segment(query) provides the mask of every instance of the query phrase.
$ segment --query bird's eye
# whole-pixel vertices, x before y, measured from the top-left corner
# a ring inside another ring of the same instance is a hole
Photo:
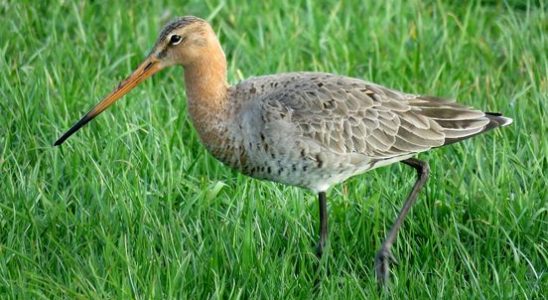
[[[177,35],[175,34],[170,37],[170,44],[175,45],[179,44],[183,39],[180,35]]]

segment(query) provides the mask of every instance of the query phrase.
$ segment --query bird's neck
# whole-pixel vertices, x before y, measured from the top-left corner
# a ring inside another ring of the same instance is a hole
[[[205,48],[200,56],[192,61],[192,63],[184,66],[185,70],[184,75],[185,79],[186,91],[189,103],[190,112],[200,113],[202,109],[204,112],[211,111],[215,111],[222,108],[225,104],[228,87],[227,80],[227,67],[225,55],[221,47],[217,42],[212,46]]]
[[[222,127],[223,117],[227,110],[228,98],[227,67],[225,55],[218,41],[215,39],[211,46],[204,49],[202,54],[190,64],[184,66],[184,73],[186,90],[188,101],[188,108],[189,114],[196,129],[202,140],[206,146],[221,142],[222,136],[219,128]]]

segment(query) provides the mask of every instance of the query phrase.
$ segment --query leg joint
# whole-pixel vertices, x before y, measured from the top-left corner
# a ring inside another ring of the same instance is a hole
[[[425,161],[419,160],[415,158],[411,158],[403,161],[402,162],[414,168],[416,171],[419,178],[424,178],[428,177],[429,173],[429,164]]]
[[[419,177],[426,177],[428,176],[430,171],[429,164],[425,161],[420,161],[420,164],[418,168],[417,167],[417,172]]]

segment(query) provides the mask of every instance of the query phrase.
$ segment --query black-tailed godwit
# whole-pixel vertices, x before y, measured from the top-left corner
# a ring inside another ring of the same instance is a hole
[[[433,97],[408,94],[359,79],[324,73],[302,72],[280,74],[251,78],[233,86],[227,83],[227,66],[224,52],[211,26],[200,18],[189,16],[174,20],[163,29],[150,54],[137,69],[59,139],[54,143],[59,146],[71,135],[144,80],[166,67],[177,65],[183,65],[189,114],[202,142],[215,158],[249,176],[306,188],[318,194],[320,210],[320,236],[316,254],[321,257],[327,237],[327,221],[326,192],[330,187],[358,174],[396,162],[402,162],[417,170],[418,177],[401,211],[376,256],[375,267],[378,280],[382,283],[388,279],[391,249],[400,228],[419,191],[427,180],[429,168],[426,162],[413,158],[417,153],[463,140],[497,127],[510,124],[512,120],[497,113],[484,112],[453,102]]]

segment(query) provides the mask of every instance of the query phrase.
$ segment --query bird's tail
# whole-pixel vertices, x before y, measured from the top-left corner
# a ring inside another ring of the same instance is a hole
[[[505,117],[500,113],[492,112],[485,112],[486,116],[490,121],[490,123],[485,128],[489,127],[486,130],[498,127],[502,127],[510,125],[513,121],[511,118]]]
[[[445,139],[444,145],[451,144],[477,135],[498,127],[502,127],[510,125],[513,121],[511,118],[505,117],[500,113],[494,112],[485,112],[484,118],[488,118],[489,122],[473,132],[469,134],[464,131],[462,136],[457,136]]]

